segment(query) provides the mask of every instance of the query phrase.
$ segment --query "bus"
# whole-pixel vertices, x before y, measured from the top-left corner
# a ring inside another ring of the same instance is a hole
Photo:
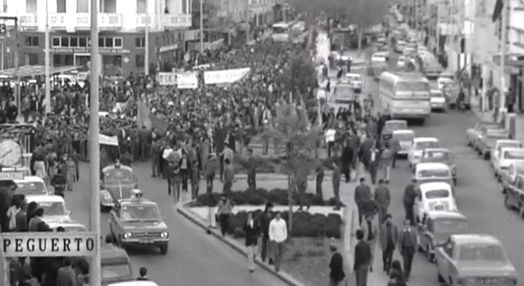
[[[272,39],[277,42],[284,42],[291,41],[297,43],[303,42],[306,38],[308,33],[306,27],[305,22],[292,22],[286,23],[282,22],[276,23],[272,26]]]
[[[379,82],[379,107],[382,113],[389,112],[392,118],[399,119],[415,119],[420,120],[422,124],[431,113],[430,96],[430,85],[428,79],[421,74],[416,72],[384,72],[380,75]]]

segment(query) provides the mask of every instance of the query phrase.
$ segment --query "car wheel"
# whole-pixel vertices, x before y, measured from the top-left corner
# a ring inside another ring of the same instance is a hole
[[[520,204],[519,209],[519,216],[524,219],[524,204]]]
[[[506,192],[506,194],[504,198],[504,204],[507,209],[512,210],[513,208],[514,207],[510,204],[509,200],[509,196]]]
[[[426,253],[428,262],[433,263],[434,261],[434,254],[432,253],[432,249],[431,245],[428,244],[426,248]]]
[[[160,246],[160,252],[162,255],[166,255],[168,252],[168,245],[167,243]]]

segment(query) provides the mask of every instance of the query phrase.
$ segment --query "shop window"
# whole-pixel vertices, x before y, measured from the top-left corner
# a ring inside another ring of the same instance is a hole
[[[70,37],[70,47],[78,47],[78,38],[76,37]]]
[[[136,67],[144,67],[145,58],[143,54],[138,54],[136,55],[135,56],[135,63]]]
[[[53,48],[60,47],[61,47],[61,38],[59,37],[53,37],[52,40],[52,46]]]
[[[62,37],[61,40],[61,47],[69,47],[69,37]]]
[[[141,48],[145,47],[145,38],[141,38],[143,37],[139,38],[135,38],[135,46],[137,47],[141,47]]]
[[[79,37],[81,38],[78,38],[78,43],[79,47],[85,47],[89,46],[87,44],[87,38],[83,37]]]
[[[25,58],[25,64],[28,65],[38,65],[39,63],[39,55],[36,53],[26,53]]]
[[[115,37],[114,40],[114,47],[117,48],[122,48],[123,46],[123,38],[119,37]]]
[[[104,38],[105,42],[105,47],[112,47],[110,48],[114,47],[114,42],[112,37],[106,37],[108,38]]]
[[[25,38],[25,46],[36,47],[40,46],[39,45],[39,38],[36,36],[29,36]]]

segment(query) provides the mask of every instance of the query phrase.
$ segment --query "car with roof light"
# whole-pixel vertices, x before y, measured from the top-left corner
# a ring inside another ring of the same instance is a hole
[[[490,121],[482,121],[477,123],[474,127],[470,128],[468,128],[465,135],[467,144],[468,146],[475,147],[476,143],[479,139],[479,138],[485,130],[489,129],[498,128],[500,124]]]
[[[17,187],[15,194],[32,195],[49,195],[50,193],[47,188],[46,184],[43,179],[37,176],[24,176],[24,180],[12,180],[16,183]]]
[[[417,163],[415,170],[414,177],[417,181],[417,184],[423,184],[429,182],[443,182],[449,184],[450,186],[454,186],[453,182],[453,178],[451,170],[447,164],[441,163]]]
[[[169,235],[167,226],[163,221],[158,205],[154,202],[140,196],[120,200],[111,211],[109,221],[110,231],[112,238],[119,245],[124,248],[132,246],[154,247],[159,248],[161,254],[165,255],[168,251]]]
[[[443,112],[446,111],[447,106],[446,99],[442,91],[432,89],[434,90],[430,90],[430,102],[432,111],[439,111]]]
[[[400,148],[397,152],[397,156],[407,156],[412,145],[415,137],[415,133],[413,130],[407,129],[402,129],[398,130],[394,130],[392,136],[392,138],[394,138],[398,140],[400,147]]]
[[[509,258],[502,243],[496,238],[490,235],[480,234],[454,234],[444,243],[435,249],[435,258],[437,266],[438,281],[446,283],[449,285],[518,285],[518,278],[516,270]]]
[[[442,163],[448,166],[451,172],[453,179],[453,184],[456,185],[457,183],[457,176],[456,163],[453,154],[449,149],[445,148],[430,148],[423,150],[421,157],[420,163]]]
[[[515,179],[507,184],[505,187],[504,198],[504,204],[507,209],[512,210],[517,210],[520,217],[524,219],[524,175],[517,175]]]
[[[465,234],[469,233],[469,228],[467,218],[462,214],[458,212],[438,211],[429,211],[424,213],[421,221],[419,222],[417,230],[417,238],[418,250],[421,252],[425,252],[428,262],[434,262],[434,252],[435,246],[444,243],[452,234]]]
[[[477,142],[476,149],[479,154],[486,160],[490,159],[491,152],[495,146],[496,141],[502,139],[510,139],[510,134],[507,130],[503,129],[488,129],[481,134]]]
[[[389,141],[391,138],[394,131],[399,130],[406,130],[408,129],[408,125],[406,120],[399,120],[393,119],[395,120],[389,120],[385,122],[381,132],[381,139],[384,141]]]
[[[103,188],[109,192],[113,199],[113,201],[117,201],[121,199],[128,198],[131,196],[131,191],[137,188],[137,180],[134,171],[131,167],[122,165],[110,165],[103,168],[101,172],[102,176],[102,184]],[[104,202],[107,202],[105,192],[100,191],[100,195]]]
[[[25,197],[27,203],[35,202],[38,206],[44,210],[44,214],[42,220],[48,225],[54,222],[63,222],[72,221],[70,216],[71,212],[67,210],[65,201],[62,196],[54,195],[49,195],[45,196],[39,195],[29,195]]]
[[[495,146],[492,150],[492,154],[490,156],[492,162],[491,163],[493,167],[493,159],[498,157],[500,152],[502,148],[524,148],[524,145],[519,140],[509,139],[500,139],[496,141]]]
[[[361,93],[362,91],[362,78],[360,74],[356,73],[347,73],[345,76],[347,79],[350,85],[355,93]]]
[[[425,213],[432,211],[457,211],[457,205],[453,193],[453,189],[450,184],[443,182],[428,182],[419,184],[416,188],[417,196],[413,209],[417,222],[421,222]]]
[[[424,150],[430,148],[440,148],[440,142],[437,138],[431,137],[418,137],[414,138],[413,143],[409,152],[408,153],[408,160],[410,168],[413,169],[413,165],[414,166],[420,162],[421,157]]]
[[[493,152],[493,154],[496,154],[496,157],[491,158],[492,165],[494,169],[495,175],[499,179],[501,172],[505,172],[509,169],[510,165],[516,162],[524,162],[524,148],[517,148],[505,147],[496,152]]]

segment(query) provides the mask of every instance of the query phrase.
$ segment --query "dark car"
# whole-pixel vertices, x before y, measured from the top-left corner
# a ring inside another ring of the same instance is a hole
[[[101,202],[106,202],[109,204],[103,207],[111,207],[113,203],[123,199],[131,197],[131,191],[137,188],[137,181],[132,168],[127,166],[120,166],[112,165],[106,167],[102,169],[102,175],[103,177],[101,191]],[[113,200],[114,201],[109,200],[107,193],[103,190],[105,190],[109,193]]]

